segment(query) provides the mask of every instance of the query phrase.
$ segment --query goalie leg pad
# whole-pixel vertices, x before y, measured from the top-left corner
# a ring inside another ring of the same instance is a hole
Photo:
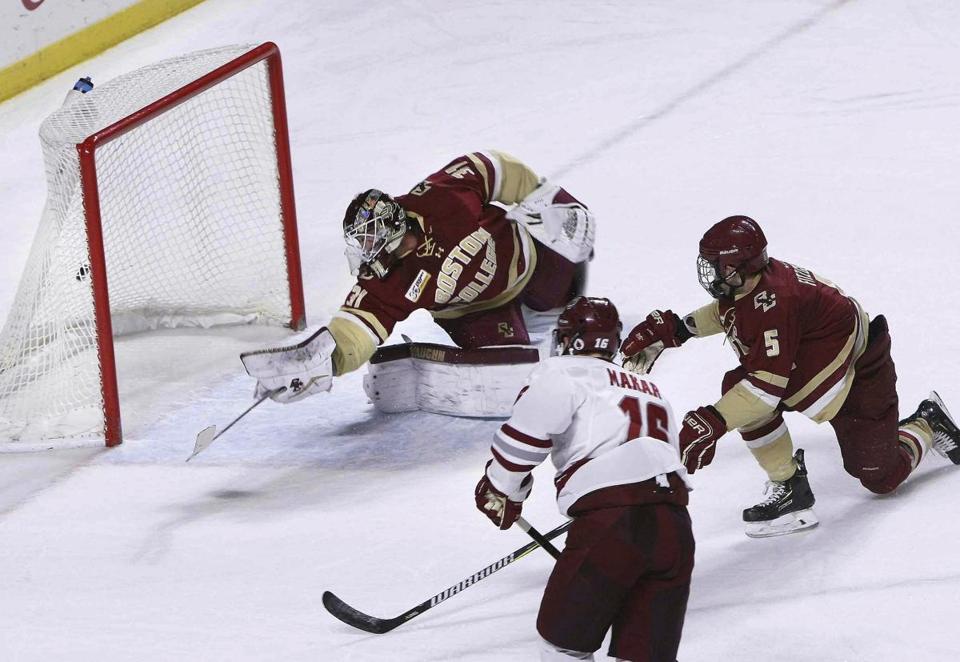
[[[377,410],[389,413],[419,410],[447,415],[471,417],[508,417],[518,394],[530,372],[539,360],[538,350],[530,347],[496,347],[466,350],[448,346],[424,343],[410,343],[381,348],[370,361],[368,373],[364,378],[364,389]]]

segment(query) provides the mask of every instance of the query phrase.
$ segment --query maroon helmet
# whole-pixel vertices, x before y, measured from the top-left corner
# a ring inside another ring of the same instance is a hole
[[[609,299],[579,296],[568,304],[560,314],[554,334],[554,343],[558,354],[600,354],[612,357],[618,350],[621,336],[622,326],[617,309]]]
[[[700,284],[715,298],[732,298],[735,290],[745,282],[747,277],[764,269],[769,261],[766,250],[767,242],[761,227],[754,220],[746,216],[738,215],[728,217],[712,226],[704,235],[699,243],[698,274]]]

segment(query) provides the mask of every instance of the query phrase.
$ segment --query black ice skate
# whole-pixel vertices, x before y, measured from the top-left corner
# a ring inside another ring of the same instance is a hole
[[[743,511],[746,535],[755,538],[779,536],[814,527],[820,523],[812,510],[815,499],[808,482],[803,449],[798,449],[793,457],[797,465],[797,470],[792,477],[784,481],[767,481],[765,490],[766,500]]]
[[[902,426],[918,419],[923,419],[928,423],[933,433],[933,449],[942,456],[948,459],[954,464],[960,464],[960,430],[937,393],[932,391],[929,397],[921,402],[915,414],[899,422]]]

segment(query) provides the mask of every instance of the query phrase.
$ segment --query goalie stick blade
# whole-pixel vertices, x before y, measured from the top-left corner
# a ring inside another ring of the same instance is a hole
[[[215,425],[212,425],[201,431],[197,436],[193,453],[188,457],[186,461],[190,461],[194,457],[208,447],[217,436],[217,429]]]
[[[401,616],[389,619],[382,619],[365,614],[350,606],[330,591],[325,591],[322,596],[322,601],[326,609],[335,617],[344,623],[355,628],[374,634],[381,634],[391,631],[407,619]],[[409,617],[416,615],[415,611]]]

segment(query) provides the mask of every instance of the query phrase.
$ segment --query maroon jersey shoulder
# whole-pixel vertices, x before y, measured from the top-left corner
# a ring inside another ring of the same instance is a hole
[[[735,302],[720,302],[721,321],[742,364],[748,372],[773,375],[782,380],[790,379],[790,385],[777,394],[789,393],[803,386],[839,355],[857,327],[858,306],[833,284],[820,278],[807,269],[772,258],[755,287]]]
[[[384,278],[359,279],[346,299],[343,310],[360,317],[383,341],[396,324],[420,308],[436,312],[491,300],[514,287],[527,267],[527,260],[520,246],[520,236],[503,208],[488,203],[494,175],[494,166],[485,155],[474,153],[454,159],[447,167],[429,176],[408,193],[396,198],[411,219],[419,225],[423,233],[421,244],[410,254],[404,257]]]

